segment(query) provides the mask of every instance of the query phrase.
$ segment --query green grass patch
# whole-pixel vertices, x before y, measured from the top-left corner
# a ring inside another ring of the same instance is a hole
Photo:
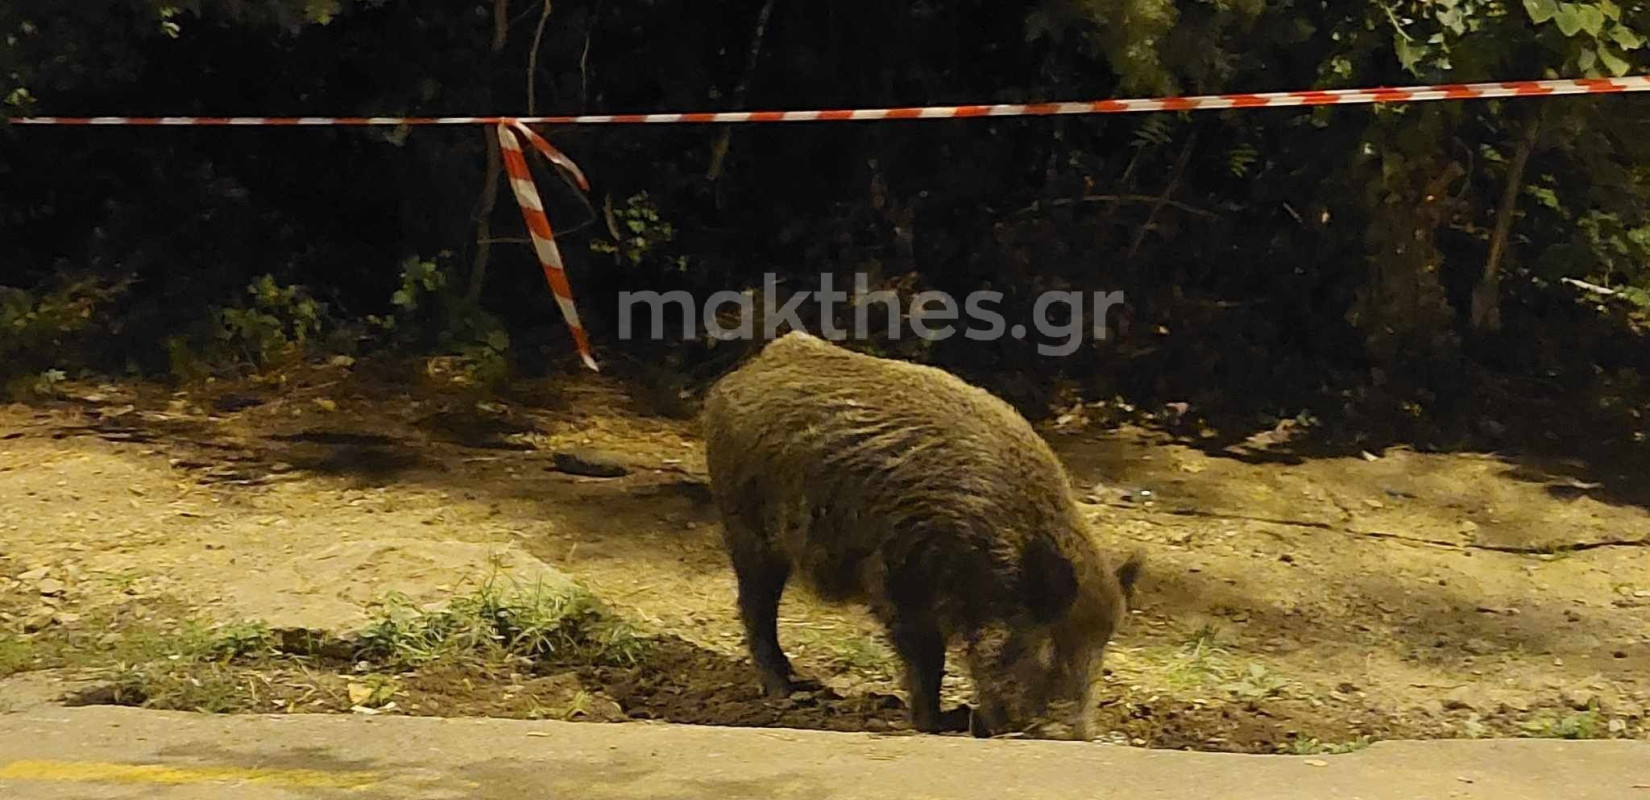
[[[31,641],[14,636],[0,636],[0,678],[35,668],[40,655]]]
[[[579,586],[549,587],[539,584],[523,587],[491,577],[469,594],[459,595],[438,609],[419,608],[402,595],[391,595],[376,605],[374,621],[362,634],[357,657],[382,666],[411,668],[438,662],[464,661],[485,663],[524,659],[559,664],[634,664],[643,654],[646,640],[589,591]]]
[[[1242,663],[1232,652],[1217,642],[1218,631],[1212,626],[1203,626],[1197,630],[1178,648],[1166,652],[1160,649],[1146,649],[1140,657],[1159,663],[1152,671],[1161,676],[1168,689],[1178,694],[1217,691],[1241,700],[1256,700],[1277,695],[1290,684],[1289,680],[1264,664],[1256,662]]]

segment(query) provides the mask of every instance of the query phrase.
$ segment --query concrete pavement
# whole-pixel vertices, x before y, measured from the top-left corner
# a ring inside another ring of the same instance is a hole
[[[721,800],[725,798],[852,798],[914,800],[949,798],[1310,800],[1424,800],[1435,798],[1498,800],[1650,800],[1650,743],[1532,740],[1393,742],[1343,756],[1285,757],[1150,751],[1108,745],[677,726],[322,715],[212,716],[111,707],[37,708],[0,716],[0,799],[141,798],[147,800],[317,798],[533,798]]]

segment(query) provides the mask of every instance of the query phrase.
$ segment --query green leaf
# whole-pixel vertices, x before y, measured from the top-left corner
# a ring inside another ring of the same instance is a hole
[[[1567,37],[1572,37],[1581,31],[1583,25],[1579,8],[1573,3],[1561,3],[1559,7],[1555,20],[1561,32]]]
[[[1610,0],[1604,0],[1598,5],[1604,15],[1612,20],[1619,21],[1622,11],[1618,5]]]
[[[1457,35],[1463,34],[1466,30],[1466,20],[1465,13],[1459,8],[1447,8],[1436,15],[1439,23]]]
[[[1413,72],[1416,66],[1425,56],[1429,48],[1415,43],[1406,37],[1401,32],[1394,37],[1396,54],[1403,68]]]
[[[1645,42],[1644,38],[1627,27],[1620,25],[1615,25],[1610,32],[1610,38],[1623,49],[1629,51],[1635,50],[1643,46]]]
[[[1557,15],[1559,10],[1555,0],[1523,0],[1524,7],[1533,22],[1537,24],[1544,23],[1552,19]]]
[[[1561,204],[1556,192],[1549,188],[1535,185],[1529,185],[1525,187],[1526,193],[1536,200],[1540,204],[1551,209],[1556,209],[1560,208]]]
[[[1580,6],[1578,13],[1584,30],[1595,38],[1601,34],[1606,20],[1604,13],[1597,6],[1591,5]]]
[[[1587,47],[1583,47],[1577,59],[1577,66],[1583,71],[1591,70],[1597,62],[1598,56],[1597,52],[1593,48]]]
[[[1627,59],[1614,53],[1608,46],[1601,46],[1598,51],[1599,58],[1613,76],[1624,76],[1630,71],[1631,65]]]

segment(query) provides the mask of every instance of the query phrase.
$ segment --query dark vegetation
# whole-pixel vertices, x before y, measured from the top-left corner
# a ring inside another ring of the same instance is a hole
[[[874,348],[947,366],[1037,413],[1119,395],[1146,409],[1184,401],[1217,432],[1215,446],[1291,417],[1317,424],[1335,446],[1518,447],[1565,453],[1584,446],[1635,459],[1642,448],[1647,358],[1639,324],[1649,296],[1650,98],[1609,97],[1103,117],[764,126],[581,127],[546,131],[596,182],[587,203],[544,170],[540,179],[583,315],[606,365],[672,387],[697,387],[731,361],[705,341],[620,342],[615,335],[617,291],[752,289],[771,270],[802,290],[829,271],[845,286],[858,271],[899,290],[1004,291],[1004,316],[1025,319],[1042,289],[1123,290],[1130,300],[1113,338],[1065,359],[1037,358],[1029,341],[877,342]],[[1024,3],[722,3],[715,14],[671,0],[453,3],[425,0],[18,0],[0,5],[0,96],[7,114],[393,115],[887,106],[1613,75],[1643,72],[1650,2],[1521,0],[1369,3],[1148,0],[1052,0]],[[464,376],[487,387],[512,374],[574,369],[571,347],[508,192],[486,191],[491,149],[481,129],[32,129],[0,125],[0,368],[13,394],[39,394],[80,371],[161,373],[186,381],[226,370],[276,368],[287,358],[389,349],[452,356]]]

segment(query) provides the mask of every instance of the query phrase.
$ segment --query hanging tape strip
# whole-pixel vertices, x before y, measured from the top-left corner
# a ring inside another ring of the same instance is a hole
[[[517,134],[527,139],[532,146],[554,164],[570,173],[581,190],[588,190],[588,183],[576,165],[547,141],[519,121],[506,120],[498,123],[496,130],[504,163],[511,187],[521,209],[536,253],[584,364],[593,371],[598,369],[590,349],[587,335],[580,321],[553,232],[534,182]]]

